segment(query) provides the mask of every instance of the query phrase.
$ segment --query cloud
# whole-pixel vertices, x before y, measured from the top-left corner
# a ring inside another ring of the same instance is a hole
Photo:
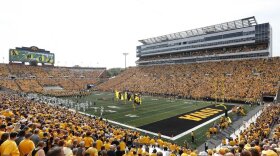
[[[128,52],[127,64],[134,67],[136,59],[136,46],[141,44],[137,40],[181,31],[210,25],[229,21],[255,15],[259,23],[268,22],[272,23],[274,44],[273,43],[274,56],[280,56],[280,48],[278,44],[280,40],[279,16],[280,4],[278,0],[245,0],[230,0],[226,1],[222,0],[194,0],[190,1],[182,0],[109,0],[97,1],[85,0],[81,1],[71,0],[50,0],[46,1],[30,0],[0,1],[0,58],[5,57],[5,62],[8,62],[8,52],[9,48],[25,46],[37,46],[55,53],[60,65],[65,65],[70,66],[78,64],[85,66],[102,66],[110,68],[115,67],[124,67],[124,59],[123,52]]]

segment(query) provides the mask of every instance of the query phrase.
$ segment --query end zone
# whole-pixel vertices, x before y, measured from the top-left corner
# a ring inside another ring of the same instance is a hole
[[[161,133],[161,137],[166,139],[173,140],[173,141],[178,139],[214,121],[225,115],[224,110],[224,108],[220,106],[216,107],[215,105],[213,105],[202,108],[186,113],[165,119],[149,124],[143,126],[137,127],[130,126],[125,124],[110,120],[108,120],[108,122],[124,127],[142,132],[156,136],[158,136],[158,132],[159,132]],[[228,113],[232,113],[231,109],[234,105],[227,105]],[[93,115],[82,113],[84,112],[79,113],[91,116]],[[171,134],[175,132],[178,132],[174,134]]]

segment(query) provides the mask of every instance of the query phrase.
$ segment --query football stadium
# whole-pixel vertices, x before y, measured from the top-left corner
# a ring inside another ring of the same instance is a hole
[[[134,53],[137,57],[136,66],[124,68],[114,76],[110,75],[107,67],[60,66],[56,65],[57,60],[56,53],[42,47],[33,46],[11,47],[5,52],[9,54],[9,63],[0,63],[0,156],[64,156],[123,156],[195,156],[200,155],[204,156],[225,155],[258,156],[262,155],[275,156],[280,155],[280,57],[273,57],[273,33],[271,23],[258,23],[256,17],[252,16],[235,20],[197,28],[169,34],[139,40]]]

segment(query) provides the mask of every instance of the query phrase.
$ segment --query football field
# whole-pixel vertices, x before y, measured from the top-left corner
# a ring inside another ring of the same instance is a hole
[[[170,99],[158,97],[142,96],[142,105],[135,105],[135,110],[132,103],[132,102],[117,101],[113,100],[113,93],[104,92],[100,93],[101,92],[97,92],[93,94],[79,99],[79,104],[87,101],[91,101],[97,103],[89,107],[86,111],[86,113],[93,114],[97,116],[100,116],[101,107],[105,108],[104,109],[103,114],[103,118],[109,119],[115,121],[123,123],[131,126],[138,127],[151,123],[164,119],[175,116],[180,114],[185,113],[207,106],[211,105],[211,103],[203,101],[204,102],[197,101],[178,99]],[[74,100],[77,98],[71,98]]]
[[[105,119],[111,120],[116,122],[148,131],[156,134],[160,132],[163,136],[172,137],[181,134],[181,137],[176,137],[179,139],[173,140],[177,143],[182,144],[185,140],[190,141],[190,134],[184,133],[185,132],[208,121],[208,123],[198,128],[194,131],[196,135],[196,143],[192,146],[194,147],[198,146],[204,142],[206,138],[205,133],[213,124],[215,117],[216,119],[224,113],[223,108],[216,108],[214,102],[198,101],[183,99],[172,99],[160,97],[142,96],[142,104],[133,106],[132,102],[116,101],[113,93],[105,92],[94,92],[93,94],[80,98],[76,98],[72,97],[68,98],[78,103],[91,103],[85,111],[85,113],[92,114],[100,117],[102,111],[102,117]],[[233,108],[230,104],[228,109]],[[201,117],[196,114],[200,113]],[[83,108],[79,110],[83,112]],[[193,118],[186,118],[190,116]],[[208,109],[209,111],[205,113]],[[196,115],[196,119],[195,116],[190,115]],[[210,123],[210,118],[212,120]]]

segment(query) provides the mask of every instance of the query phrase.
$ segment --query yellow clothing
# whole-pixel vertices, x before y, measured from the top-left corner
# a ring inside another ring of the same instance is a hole
[[[232,140],[229,142],[230,146],[234,146],[235,144],[236,143]]]
[[[91,147],[87,149],[85,153],[89,153],[90,155],[91,156],[98,156],[98,152],[96,148],[92,147]]]
[[[21,141],[18,148],[19,148],[20,154],[22,156],[29,154],[35,147],[34,142],[29,139],[25,139]]]
[[[42,131],[40,131],[39,134],[38,134],[40,139],[44,138],[43,137],[44,132]]]
[[[140,148],[138,148],[137,152],[138,156],[140,153],[142,156],[143,150]]]
[[[2,143],[1,147],[0,145],[0,150],[1,156],[5,155],[12,156],[20,156],[20,154],[16,143],[15,142],[15,141],[9,139]]]
[[[75,138],[79,141],[77,142],[80,143],[81,142],[83,138],[81,137],[80,137]]]
[[[226,138],[222,139],[222,145],[226,145],[226,139],[224,139]]]
[[[120,151],[125,151],[126,146],[125,142],[121,141],[119,147],[120,145]]]
[[[6,117],[10,117],[14,115],[13,112],[9,111],[10,112],[5,111],[1,113],[3,114],[2,115]]]
[[[105,143],[104,145],[106,150],[109,150],[110,149],[110,145],[112,144],[109,143]]]
[[[147,136],[145,136],[144,139],[144,144],[148,144],[150,140],[151,139]]]
[[[103,142],[101,140],[97,140],[96,143],[96,148],[99,152],[100,151],[102,146],[103,146]]]
[[[151,139],[149,143],[151,144],[149,145],[154,145],[155,144],[155,140],[153,139]]]
[[[86,137],[82,140],[84,140],[85,146],[86,148],[91,147],[94,141],[92,137]]]
[[[157,139],[157,143],[158,143],[160,147],[162,147],[164,142],[160,139]]]
[[[173,145],[169,145],[171,146],[169,147],[171,151],[175,151],[176,149],[176,145],[174,143]]]

